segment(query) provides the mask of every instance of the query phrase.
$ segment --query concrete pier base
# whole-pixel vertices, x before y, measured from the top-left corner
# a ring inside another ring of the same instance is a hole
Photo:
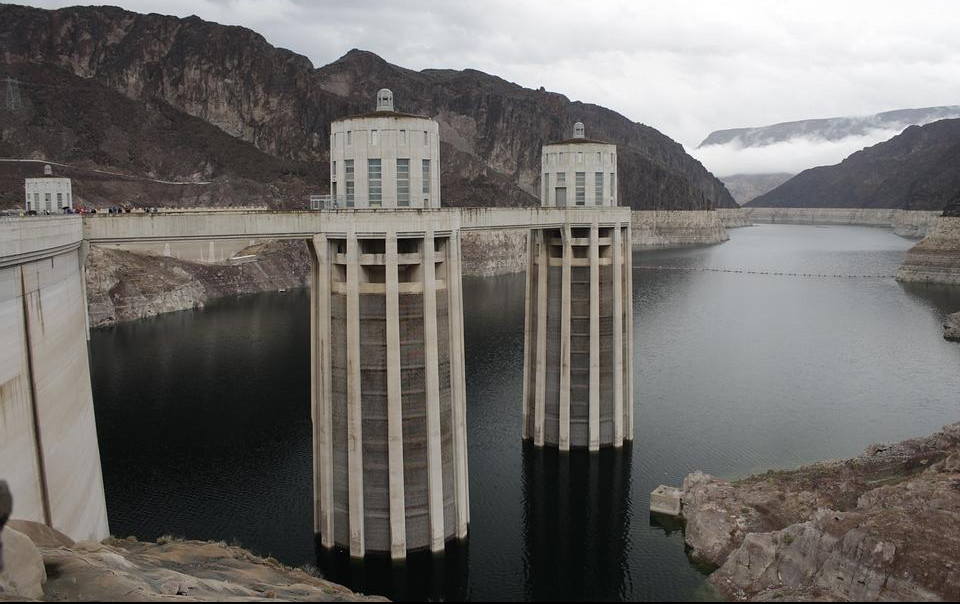
[[[631,321],[632,317],[631,227],[629,220],[601,223],[594,216],[589,223],[567,222],[559,228],[531,230],[529,238],[525,338],[524,420],[523,435],[537,446],[558,446],[562,451],[582,446],[596,452],[601,446],[619,447],[633,438],[632,383],[630,372],[632,353]]]
[[[682,492],[679,488],[663,485],[659,485],[650,495],[650,512],[676,517],[679,517],[682,512]]]
[[[372,553],[388,553],[395,559],[417,550],[442,551],[447,540],[465,537],[469,520],[465,431],[466,406],[459,226],[454,216],[428,221],[394,220],[384,214],[373,231],[316,234],[311,243],[315,256],[312,316],[314,351],[313,382],[315,445],[315,526],[325,547],[347,549],[353,558]]]

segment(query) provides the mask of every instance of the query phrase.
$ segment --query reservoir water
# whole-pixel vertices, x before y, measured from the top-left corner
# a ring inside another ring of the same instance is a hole
[[[696,469],[729,478],[826,459],[853,456],[872,443],[929,434],[960,417],[960,346],[942,340],[942,317],[960,309],[960,288],[900,285],[891,278],[912,242],[874,228],[767,225],[731,230],[731,241],[712,247],[634,253],[637,267],[634,277],[636,441],[621,451],[558,453],[523,446],[521,435],[524,275],[464,280],[465,297],[471,521],[469,539],[438,559],[418,555],[399,567],[374,558],[359,566],[317,550],[312,530],[308,296],[305,291],[250,296],[93,332],[91,344],[93,386],[111,533],[152,540],[164,534],[237,543],[294,566],[307,566],[354,589],[398,599],[499,600],[710,600],[704,570],[691,563],[684,552],[682,527],[650,519],[648,493],[660,483],[676,484]],[[735,274],[702,269],[754,270]]]

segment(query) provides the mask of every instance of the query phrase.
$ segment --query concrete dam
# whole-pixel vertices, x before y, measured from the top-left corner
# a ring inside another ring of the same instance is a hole
[[[324,547],[344,549],[357,558],[376,551],[399,559],[416,550],[441,551],[447,541],[467,536],[469,507],[460,240],[464,232],[523,228],[530,231],[526,341],[523,435],[541,446],[597,448],[621,445],[632,438],[630,358],[631,351],[630,208],[591,207],[587,208],[329,210],[297,212],[206,212],[36,217],[2,220],[0,321],[5,325],[0,363],[0,475],[10,482],[16,503],[15,516],[46,523],[76,539],[103,539],[108,533],[88,364],[82,255],[89,245],[277,239],[306,239],[313,253],[311,288],[311,364],[314,476],[314,525]]]

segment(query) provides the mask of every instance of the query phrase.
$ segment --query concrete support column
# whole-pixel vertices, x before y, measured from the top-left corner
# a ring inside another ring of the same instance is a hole
[[[405,495],[404,482],[401,382],[399,298],[397,237],[395,232],[387,232],[385,245],[386,275],[385,299],[387,374],[388,442],[390,525],[390,537],[391,557],[395,559],[406,557]]]
[[[624,297],[625,334],[627,346],[627,351],[624,368],[626,385],[624,407],[626,411],[625,418],[625,438],[634,441],[634,388],[633,369],[634,349],[633,345],[634,333],[633,308],[633,297],[632,227],[628,222],[626,226],[627,234],[624,244],[624,268],[625,272]]]
[[[537,267],[537,304],[535,319],[537,323],[536,358],[534,433],[534,441],[537,446],[543,446],[545,437],[544,432],[546,397],[546,375],[547,365],[550,361],[546,358],[547,342],[548,286],[549,262],[549,245],[547,232],[543,230],[536,231],[537,239],[536,259]]]
[[[612,240],[612,252],[613,298],[612,302],[613,324],[612,332],[613,342],[613,382],[612,386],[613,394],[614,441],[614,446],[619,448],[623,445],[624,437],[624,392],[623,331],[624,327],[623,314],[623,265],[624,259],[623,248],[622,225],[618,222],[613,229]]]
[[[529,230],[527,240],[527,267],[525,283],[524,344],[523,384],[522,393],[522,438],[526,440],[532,437],[529,424],[530,420],[530,393],[536,391],[530,387],[531,374],[535,374],[536,355],[529,352],[535,350],[533,340],[535,330],[536,318],[531,307],[533,289],[531,284],[536,268],[534,230]]]
[[[568,222],[563,228],[563,239],[561,299],[560,383],[559,404],[559,447],[562,452],[570,449],[570,412],[571,406],[570,396],[571,374],[571,292],[572,285],[571,272],[571,265],[573,252],[571,227]]]
[[[360,264],[358,242],[355,233],[351,232],[347,236],[346,245],[347,261],[346,270],[347,286],[346,309],[347,371],[347,438],[349,498],[349,517],[350,553],[352,557],[361,557],[365,554],[363,469],[362,458],[362,413],[360,335],[360,296],[359,292]]]
[[[599,228],[595,220],[590,229],[589,261],[590,265],[590,300],[589,317],[590,327],[589,378],[590,382],[589,395],[589,451],[598,451],[600,444],[600,333],[599,325],[600,317]]]
[[[330,279],[329,246],[326,235],[315,235],[312,240],[314,258],[311,293],[311,379],[312,401],[311,412],[314,429],[313,453],[314,477],[314,507],[315,529],[321,536],[322,546],[334,547],[334,530],[333,467],[331,367],[330,316]]]
[[[425,234],[423,245],[423,267],[424,348],[427,430],[427,458],[430,536],[431,536],[430,549],[434,552],[442,551],[444,544],[444,532],[440,402],[437,339],[437,321],[435,239],[432,229]]]
[[[466,537],[469,523],[469,487],[467,457],[466,413],[465,358],[462,275],[461,268],[461,246],[459,230],[451,233],[448,254],[447,287],[448,295],[448,314],[450,342],[451,400],[452,407],[456,509],[457,519],[456,536],[461,539]]]

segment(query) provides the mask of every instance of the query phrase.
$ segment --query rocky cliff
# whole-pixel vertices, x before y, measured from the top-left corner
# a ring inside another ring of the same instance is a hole
[[[935,228],[922,240],[908,251],[904,261],[896,276],[899,281],[914,282],[944,283],[960,285],[960,216],[941,216]]]
[[[938,211],[943,209],[960,188],[960,172],[956,168],[960,163],[960,119],[947,119],[920,126],[911,126],[898,136],[853,154],[837,165],[813,168],[802,172],[782,185],[748,203],[747,207],[885,208]]]
[[[96,327],[185,309],[202,308],[208,301],[225,296],[306,287],[311,264],[309,253],[303,241],[259,244],[243,250],[235,256],[255,256],[254,260],[240,264],[201,264],[158,255],[92,247],[86,261],[86,280],[90,325]]]
[[[633,212],[631,224],[633,245],[644,247],[669,247],[693,245],[704,245],[720,243],[729,239],[728,235],[717,211],[639,211]]]
[[[944,325],[944,338],[950,341],[956,341],[960,342],[960,312],[949,315],[946,319]]]
[[[558,93],[530,90],[478,71],[428,70],[417,72],[389,64],[372,53],[354,50],[335,62],[317,69],[304,57],[273,46],[253,31],[187,18],[137,14],[113,7],[72,7],[53,11],[4,4],[0,9],[0,60],[9,66],[30,63],[38,70],[60,70],[120,94],[149,112],[179,112],[211,126],[269,156],[292,164],[300,173],[292,177],[327,188],[329,121],[369,109],[378,87],[393,88],[399,108],[435,118],[441,125],[444,199],[450,205],[535,205],[542,142],[564,137],[575,120],[586,122],[591,137],[606,139],[619,145],[620,198],[636,209],[706,209],[736,205],[722,184],[680,146],[659,132],[599,106],[573,102]],[[217,175],[197,161],[148,161],[124,156],[126,138],[118,134],[82,159],[101,168],[127,167],[133,172],[158,163],[167,168],[166,178],[189,179],[205,174]],[[56,144],[39,145],[21,131],[12,137],[8,153],[27,158],[56,151]],[[45,75],[32,72],[22,75],[21,95],[35,106],[50,93]],[[285,198],[286,205],[303,205],[295,190]],[[228,165],[219,172],[246,174],[245,167]],[[273,173],[263,175],[261,184],[276,184]],[[155,154],[175,155],[161,145],[155,145]],[[53,123],[50,134],[65,126]],[[111,126],[109,119],[101,125],[106,132]],[[205,154],[186,152],[187,159]],[[229,163],[230,153],[220,155]]]
[[[382,598],[358,595],[341,586],[319,578],[305,570],[286,567],[271,558],[263,559],[241,548],[220,543],[161,539],[156,543],[142,543],[133,538],[122,540],[110,538],[101,543],[89,542],[76,543],[56,530],[35,522],[11,521],[4,534],[15,539],[18,546],[18,582],[5,584],[0,579],[0,600],[41,599],[51,601],[251,601],[259,600],[347,602],[362,601],[386,601]]]
[[[163,102],[131,99],[95,80],[82,78],[54,66],[29,63],[3,64],[3,72],[21,82],[18,109],[0,111],[0,157],[38,160],[34,161],[0,161],[0,207],[23,206],[23,178],[42,176],[43,159],[54,161],[54,175],[72,178],[75,204],[96,207],[116,205],[151,206],[283,205],[286,199],[305,199],[309,193],[326,192],[326,186],[319,188],[319,172],[315,164],[276,158],[198,118],[187,115]]]
[[[684,481],[683,513],[687,520],[685,537],[694,557],[718,567],[709,581],[725,595],[736,600],[865,601],[887,600],[910,601],[960,601],[960,424],[952,424],[933,436],[896,443],[871,446],[863,455],[849,460],[826,462],[786,472],[770,472],[730,484],[696,472]]]
[[[790,173],[770,173],[766,174],[737,174],[719,177],[738,204],[743,205],[781,185],[795,175]]]

